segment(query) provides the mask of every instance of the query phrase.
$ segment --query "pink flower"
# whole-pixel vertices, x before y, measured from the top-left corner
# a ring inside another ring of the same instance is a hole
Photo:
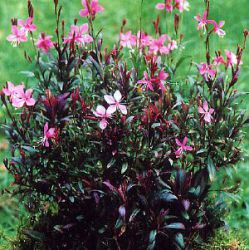
[[[93,38],[88,34],[84,34],[87,32],[88,32],[88,25],[87,23],[80,26],[80,27],[75,25],[71,25],[71,31],[68,36],[64,41],[64,43],[71,43],[75,42],[79,44],[85,43],[89,43],[93,42]]]
[[[98,105],[95,112],[94,110],[93,113],[96,117],[98,117],[102,118],[99,124],[99,127],[103,130],[107,127],[108,123],[107,119],[111,118],[111,113],[107,110],[106,109],[104,106],[100,105]]]
[[[222,55],[221,57],[220,55],[216,57],[215,56],[213,63],[213,65],[217,66],[223,64],[225,65],[226,63]]]
[[[165,93],[166,92],[165,81],[168,77],[170,75],[163,70],[165,69],[162,69],[159,73],[158,77],[157,78],[159,86],[159,89],[163,92],[161,93]]]
[[[33,24],[33,18],[31,17],[27,17],[29,18],[25,21],[20,19],[18,21],[18,25],[21,26],[22,29],[26,32],[31,32],[36,31],[37,28],[36,25]]]
[[[225,31],[221,29],[224,25],[225,23],[225,21],[221,21],[217,24],[214,20],[209,20],[208,22],[214,25],[214,27],[213,31],[217,34],[218,34],[219,37],[223,37],[227,34],[226,33]]]
[[[156,9],[161,10],[167,9],[165,10],[168,12],[172,12],[173,10],[173,3],[172,5],[173,0],[166,0],[165,3],[159,3],[156,5]]]
[[[139,43],[140,43],[142,48],[149,46],[150,46],[152,40],[151,36],[148,35],[143,32],[140,32],[140,30],[137,34],[137,39]]]
[[[213,119],[212,114],[214,113],[214,109],[212,108],[209,109],[208,104],[208,103],[209,102],[205,101],[204,100],[203,107],[199,106],[198,109],[198,111],[202,116],[204,118],[205,122],[210,123],[211,123],[212,119]]]
[[[231,67],[238,64],[238,60],[237,57],[234,53],[229,50],[225,50],[225,51],[227,58],[227,66],[230,67]],[[241,62],[240,60],[240,65],[243,64],[242,60]]]
[[[144,77],[143,79],[138,81],[137,83],[140,84],[144,85],[147,91],[149,88],[149,90],[154,91],[154,86],[152,85],[157,85],[160,90],[164,93],[166,92],[165,81],[168,77],[169,76],[168,73],[165,72],[163,68],[159,73],[158,76],[155,76],[151,78],[150,79],[147,72],[144,72]]]
[[[15,93],[12,97],[12,105],[17,108],[20,108],[26,105],[27,106],[34,106],[36,101],[35,100],[32,96],[33,90],[31,89],[29,89],[25,91],[23,91],[25,90],[20,88],[17,93]]]
[[[161,36],[157,39],[153,39],[150,46],[150,53],[157,54],[157,53],[164,54],[168,54],[170,53],[169,48],[165,46],[165,42],[168,37],[166,34]]]
[[[85,17],[89,15],[93,16],[94,18],[96,14],[104,11],[104,9],[100,4],[99,6],[98,0],[82,0],[82,4],[84,8],[80,11],[80,16]]]
[[[171,40],[169,44],[167,46],[168,50],[171,52],[176,49],[178,48],[177,42],[175,40]]]
[[[39,38],[36,44],[37,47],[42,50],[46,53],[48,53],[50,49],[54,47],[53,42],[51,40],[52,36],[46,36],[45,33],[41,33]]]
[[[175,0],[175,4],[177,9],[181,12],[184,12],[182,11],[186,10],[188,11],[190,6],[189,2],[186,0]]]
[[[50,128],[49,130],[48,122],[46,122],[44,126],[44,136],[42,142],[43,146],[48,147],[49,147],[49,140],[55,138],[56,136],[56,129],[54,128]]]
[[[237,56],[232,52],[228,50],[225,50],[225,51],[227,58],[227,64],[228,66],[232,66],[237,64]]]
[[[15,25],[13,25],[12,28],[12,34],[7,37],[7,40],[15,45],[17,45],[21,43],[22,42],[26,42],[28,39],[26,33],[26,31],[22,29],[17,29],[19,28]]]
[[[205,30],[207,23],[208,25],[207,15],[207,11],[204,12],[202,17],[199,15],[198,15],[194,17],[198,22],[197,30],[203,29]]]
[[[132,35],[131,31],[129,31],[125,33],[120,33],[120,45],[123,47],[128,47],[130,48],[136,46],[137,42],[137,37],[134,35]]]
[[[143,79],[138,81],[137,83],[140,84],[144,85],[146,88],[146,90],[150,89],[151,91],[155,91],[154,90],[151,79],[149,77],[147,72],[144,72],[144,77]]]
[[[7,87],[5,88],[3,88],[3,92],[5,95],[10,97],[11,100],[12,98],[12,96],[16,95],[24,90],[24,86],[23,84],[15,86],[13,83],[9,82],[7,82]]]
[[[198,65],[199,72],[206,80],[210,79],[214,79],[216,75],[216,71],[212,69],[212,65],[208,65],[207,63],[200,63],[202,64]]]
[[[175,151],[175,155],[178,157],[185,151],[191,151],[194,149],[190,146],[185,145],[187,144],[188,138],[186,137],[185,136],[182,142],[181,142],[177,139],[175,139],[176,144],[180,147],[176,150],[178,151]]]
[[[110,105],[107,110],[107,112],[111,114],[115,112],[118,108],[120,110],[122,114],[126,115],[127,114],[127,110],[126,106],[120,103],[122,99],[122,96],[119,90],[117,90],[116,92],[115,90],[114,96],[109,95],[105,95],[104,98],[109,105]]]

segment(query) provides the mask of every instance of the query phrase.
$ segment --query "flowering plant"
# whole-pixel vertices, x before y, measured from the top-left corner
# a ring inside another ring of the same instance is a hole
[[[184,76],[177,72],[183,59],[178,57],[183,47],[183,36],[179,35],[180,13],[190,7],[187,0],[170,0],[156,5],[158,11],[174,12],[174,34],[162,34],[159,17],[154,23],[155,35],[150,35],[140,29],[135,36],[131,31],[125,31],[125,24],[121,29],[119,42],[110,51],[102,49],[102,40],[94,28],[94,20],[104,9],[97,0],[82,0],[81,22],[89,21],[79,25],[77,19],[67,33],[64,21],[60,20],[62,10],[58,6],[58,1],[54,0],[57,24],[55,37],[42,32],[35,41],[34,34],[37,28],[33,23],[34,9],[28,0],[29,14],[28,20],[12,20],[12,33],[7,39],[15,45],[28,41],[29,34],[37,53],[35,70],[29,74],[36,78],[34,89],[27,89],[23,83],[18,85],[8,82],[2,91],[1,97],[9,118],[5,126],[11,146],[11,158],[5,160],[5,166],[15,178],[15,189],[21,196],[34,221],[32,229],[24,230],[30,240],[42,242],[44,249],[164,249],[189,249],[212,233],[221,223],[219,216],[223,211],[220,203],[209,199],[210,187],[216,176],[216,172],[238,162],[241,157],[241,129],[246,120],[234,101],[240,96],[235,87],[238,79],[248,31],[244,31],[244,44],[238,47],[236,54],[227,49],[224,54],[220,51],[211,51],[209,41],[213,35],[225,36],[225,31],[221,29],[224,23],[209,20],[209,0],[202,15],[196,15],[197,29],[206,34],[205,47],[205,62],[196,62],[190,75]]]

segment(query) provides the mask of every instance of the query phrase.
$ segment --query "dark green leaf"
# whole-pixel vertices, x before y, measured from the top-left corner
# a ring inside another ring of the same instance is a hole
[[[165,226],[162,228],[173,229],[178,229],[185,230],[185,227],[183,223],[181,223],[175,222],[177,223],[172,223]]]
[[[175,239],[177,246],[178,246],[182,249],[184,249],[185,245],[183,235],[181,233],[177,233],[179,234],[176,234]]]
[[[147,248],[147,250],[151,250],[155,249],[156,239],[157,232],[156,230],[152,230],[150,233],[149,238],[149,244]]]
[[[33,153],[40,152],[38,150],[30,146],[22,146],[22,150],[23,149],[28,152]]]
[[[122,165],[121,174],[123,174],[127,171],[128,167],[128,163],[123,163]]]
[[[44,239],[44,234],[40,232],[33,230],[25,230],[24,233],[34,239],[41,241]]]
[[[210,156],[208,156],[208,167],[209,177],[211,181],[214,181],[216,172],[216,167],[215,169],[214,163]]]
[[[159,200],[167,202],[171,202],[178,199],[177,198],[174,194],[173,194],[169,192],[166,190],[165,191],[161,191],[158,196]]]

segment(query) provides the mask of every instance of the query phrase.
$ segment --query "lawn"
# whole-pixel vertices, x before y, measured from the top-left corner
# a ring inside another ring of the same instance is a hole
[[[96,29],[103,29],[105,46],[111,48],[112,44],[118,40],[119,31],[123,18],[128,19],[127,28],[135,32],[139,29],[141,16],[141,25],[143,29],[149,32],[153,29],[151,22],[151,18],[156,16],[159,12],[154,7],[158,0],[144,0],[141,10],[141,0],[99,0],[105,8],[105,12],[97,17],[96,24]],[[6,37],[10,32],[11,25],[9,20],[14,17],[23,18],[27,17],[26,5],[26,1],[12,0],[0,2],[0,14],[1,18],[0,33],[0,85],[2,86],[8,80],[17,83],[23,81],[28,84],[32,84],[25,77],[21,72],[33,67],[25,61],[23,54],[25,49],[31,56],[33,52],[28,50],[28,45],[22,45],[20,49],[14,48],[6,41]],[[235,52],[237,43],[241,42],[243,38],[242,30],[249,29],[249,0],[213,0],[211,3],[211,15],[214,19],[227,21],[224,28],[228,34],[222,39],[214,38],[211,43],[211,48],[229,49]],[[231,212],[227,220],[231,227],[239,231],[242,236],[249,241],[249,163],[246,156],[245,161],[234,168],[231,172],[231,185],[241,182],[240,193],[241,198],[233,197],[233,201],[230,198]],[[202,52],[204,48],[203,41],[199,38],[199,34],[196,30],[196,21],[192,18],[197,14],[203,12],[203,1],[197,0],[189,0],[191,7],[190,11],[183,14],[181,33],[185,34],[186,50],[192,53],[186,55],[192,57],[194,61],[199,62],[204,60]],[[4,241],[6,237],[14,235],[20,213],[14,200],[6,195],[0,198],[0,243]],[[52,29],[55,20],[52,0],[32,0],[36,11],[34,21],[38,26],[38,30],[41,32],[45,30],[50,34],[55,34]],[[62,14],[67,26],[71,24],[71,20],[75,18],[79,18],[79,23],[84,22],[78,14],[81,7],[81,0],[61,0],[60,3],[64,6]],[[249,91],[248,76],[249,78],[249,49],[247,49],[243,62],[241,77],[237,87],[242,91]],[[1,169],[0,172],[0,185],[4,188],[10,186],[11,180],[7,173]],[[249,137],[247,134],[244,141],[245,155],[249,154]],[[240,106],[248,112],[247,104],[249,97]],[[0,159],[9,153],[3,147]],[[4,121],[4,111],[0,111],[0,120]],[[3,136],[0,136],[1,144],[4,144]],[[245,131],[248,135],[249,130],[245,128]],[[183,66],[188,67],[187,62]],[[168,32],[165,27],[164,32]]]

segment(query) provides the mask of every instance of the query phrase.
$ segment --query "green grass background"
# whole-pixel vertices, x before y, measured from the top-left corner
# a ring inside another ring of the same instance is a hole
[[[105,8],[105,12],[97,16],[95,24],[97,29],[103,28],[105,46],[110,48],[115,41],[117,41],[120,27],[123,18],[126,18],[128,22],[127,27],[135,32],[139,29],[139,23],[140,15],[142,18],[142,28],[148,32],[153,31],[151,21],[159,13],[155,8],[155,4],[161,0],[144,0],[141,11],[141,0],[100,0],[100,2]],[[17,83],[23,81],[26,83],[27,79],[19,72],[31,69],[32,66],[26,62],[23,55],[25,50],[32,56],[33,52],[28,43],[23,45],[19,48],[14,48],[6,41],[6,37],[10,32],[11,25],[9,20],[14,17],[21,18],[27,18],[26,0],[0,0],[0,87],[8,80]],[[230,49],[235,52],[237,43],[241,43],[243,36],[242,31],[249,28],[249,0],[211,0],[211,17],[217,20],[226,20],[224,28],[228,34],[222,39],[214,37],[211,42],[211,47],[217,49]],[[238,165],[231,173],[231,185],[241,181],[240,193],[241,197],[237,202],[231,202],[231,213],[227,220],[232,228],[238,230],[241,235],[249,241],[249,165],[246,160]],[[197,14],[203,12],[203,0],[189,0],[191,7],[190,12],[184,12],[182,22],[181,32],[185,34],[186,48],[186,53],[193,57],[194,61],[199,62],[204,60],[203,44],[196,29],[196,21],[192,18]],[[0,243],[6,242],[6,238],[12,237],[15,233],[19,218],[23,213],[23,209],[19,209],[15,200],[7,195],[0,196]],[[35,10],[35,17],[34,22],[37,24],[39,33],[43,31],[49,34],[54,34],[55,18],[52,0],[32,0]],[[59,1],[63,6],[62,17],[65,19],[67,28],[73,23],[74,18],[78,18],[80,24],[86,21],[78,15],[81,5],[81,0],[61,0]],[[238,88],[242,91],[249,91],[249,49],[247,49],[243,59],[244,63],[242,67],[241,77],[238,84]],[[6,171],[0,170],[0,187],[4,188],[10,186],[11,180]],[[249,136],[246,136],[244,142],[245,154],[249,153],[249,144],[248,140]],[[249,97],[244,102],[241,106],[247,113]],[[1,160],[9,153],[6,151],[0,153]],[[4,112],[0,112],[0,119],[4,121]],[[164,32],[168,32],[172,31],[172,27],[166,30],[166,24]],[[1,134],[0,141],[3,137]],[[248,133],[248,129],[244,131]],[[38,32],[34,34],[37,36]]]

